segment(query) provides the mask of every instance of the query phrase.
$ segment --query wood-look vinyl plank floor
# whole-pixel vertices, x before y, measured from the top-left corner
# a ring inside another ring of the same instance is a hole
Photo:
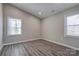
[[[16,44],[6,45],[3,47],[0,55],[3,56],[75,56],[76,54],[76,50],[71,49],[57,44],[53,43],[40,39],[38,40],[37,40],[26,42],[18,43]]]

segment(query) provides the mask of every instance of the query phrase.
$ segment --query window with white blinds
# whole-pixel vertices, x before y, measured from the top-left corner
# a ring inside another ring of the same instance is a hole
[[[76,15],[68,16],[67,15],[67,20],[66,24],[67,22],[66,26],[68,26],[66,28],[67,32],[66,30],[66,35],[75,36],[79,36],[79,14],[74,14]]]
[[[8,24],[7,22],[8,26],[7,25],[8,29],[7,27],[8,32],[8,35],[16,35],[21,34],[21,19],[13,18],[9,17],[8,20]]]

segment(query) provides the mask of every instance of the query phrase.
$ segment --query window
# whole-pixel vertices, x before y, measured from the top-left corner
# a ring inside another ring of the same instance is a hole
[[[9,17],[8,20],[8,35],[16,35],[21,34],[21,19],[13,18]]]
[[[73,36],[79,36],[79,14],[75,14],[77,15],[67,16],[66,20],[67,18],[66,27],[67,25],[66,31],[66,35]]]

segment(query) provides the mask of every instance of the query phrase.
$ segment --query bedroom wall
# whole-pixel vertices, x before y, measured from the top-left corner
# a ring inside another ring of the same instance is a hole
[[[37,18],[19,9],[13,6],[8,4],[4,4],[3,6],[3,10],[4,14],[3,12],[4,18],[3,16],[4,20],[3,22],[4,24],[4,29],[3,32],[4,30],[3,37],[3,44],[16,43],[16,42],[29,41],[34,40],[40,38],[40,19]],[[20,35],[14,35],[8,36],[7,33],[7,17],[10,17],[8,16],[13,17],[20,18],[22,21],[22,34]]]
[[[76,6],[72,8],[64,11],[56,14],[47,18],[43,19],[42,22],[42,38],[43,38],[49,41],[54,42],[60,43],[64,45],[70,46],[76,48],[78,48],[79,50],[79,38],[68,37],[64,37],[64,21],[65,17],[64,19],[65,15],[67,15],[71,14],[71,15],[75,13],[79,13],[79,6]]]
[[[0,2],[0,50],[2,46],[2,41],[3,29],[3,13],[2,8],[2,4]]]

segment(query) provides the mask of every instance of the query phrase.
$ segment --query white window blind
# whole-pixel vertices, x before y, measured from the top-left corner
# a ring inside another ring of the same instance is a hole
[[[67,29],[66,34],[68,35],[75,36],[79,36],[79,14],[75,14],[77,15],[67,16],[67,28],[66,31]]]
[[[8,35],[16,35],[21,34],[21,19],[13,18],[9,17],[8,20]]]

